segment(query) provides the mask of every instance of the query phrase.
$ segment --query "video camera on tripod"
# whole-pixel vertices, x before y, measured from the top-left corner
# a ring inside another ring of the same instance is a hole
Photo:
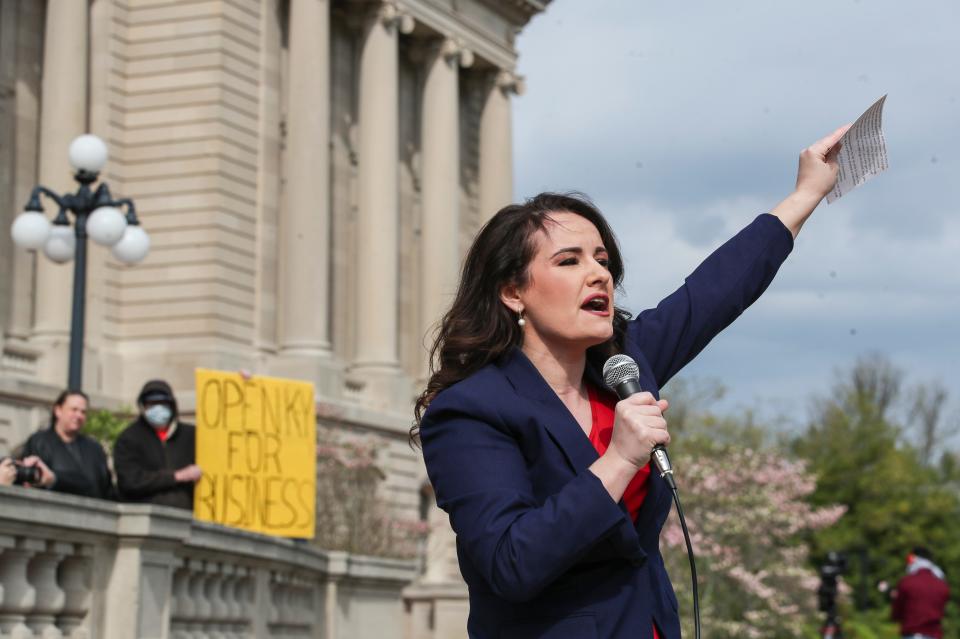
[[[820,569],[820,584],[817,591],[818,599],[818,609],[827,615],[821,631],[821,638],[826,639],[842,639],[842,632],[837,612],[838,577],[848,573],[848,563],[846,555],[832,550],[827,556]]]

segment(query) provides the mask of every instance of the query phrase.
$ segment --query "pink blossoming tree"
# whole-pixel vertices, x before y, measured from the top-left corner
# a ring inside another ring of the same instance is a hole
[[[815,531],[833,525],[845,511],[844,506],[811,507],[805,499],[815,490],[815,480],[802,462],[789,460],[775,452],[718,444],[697,437],[677,459],[683,468],[678,482],[697,561],[704,636],[715,638],[800,639],[817,620],[816,601],[817,575],[809,565],[807,539]],[[675,511],[666,523],[661,540],[663,555],[678,597],[685,636],[692,636],[692,603],[689,567],[682,532]]]

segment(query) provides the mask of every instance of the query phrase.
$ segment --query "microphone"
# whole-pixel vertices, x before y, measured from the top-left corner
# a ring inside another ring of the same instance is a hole
[[[639,367],[629,355],[618,354],[608,358],[603,367],[603,378],[606,385],[617,394],[621,400],[643,391],[639,382]],[[673,468],[665,447],[659,443],[651,450],[651,458],[661,476],[672,490],[676,491]]]

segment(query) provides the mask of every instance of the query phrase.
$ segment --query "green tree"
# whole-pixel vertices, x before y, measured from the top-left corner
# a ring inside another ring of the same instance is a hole
[[[856,617],[852,623],[868,626],[878,636],[884,636],[891,629],[880,612],[889,605],[873,585],[882,580],[894,583],[903,573],[905,555],[914,545],[926,545],[935,551],[938,563],[946,570],[954,593],[960,583],[960,545],[955,531],[960,530],[960,502],[955,491],[944,480],[944,469],[956,475],[955,467],[942,469],[925,464],[921,452],[904,441],[904,426],[896,421],[894,409],[899,396],[902,376],[884,357],[873,355],[859,360],[847,374],[839,377],[830,395],[816,402],[812,420],[806,431],[793,442],[794,453],[806,460],[817,479],[817,486],[808,499],[815,506],[839,503],[847,507],[847,512],[836,524],[813,535],[814,554],[821,556],[830,550],[853,551],[864,548],[870,557],[865,573],[865,603],[872,611]]]
[[[802,462],[792,459],[773,441],[776,430],[758,420],[750,410],[736,415],[718,415],[713,406],[725,393],[720,383],[693,379],[676,379],[663,392],[672,403],[667,415],[674,441],[670,451],[677,468],[679,487],[696,556],[704,635],[717,638],[798,639],[805,636],[817,619],[815,590],[817,578],[808,558],[808,541],[813,532],[830,525],[840,517],[844,509],[835,506],[813,507],[805,498],[815,489],[815,479]],[[664,559],[677,594],[685,636],[692,634],[690,605],[692,596],[685,546],[678,521],[673,512],[660,538]]]
[[[130,409],[125,407],[116,412],[105,409],[99,409],[88,411],[86,422],[83,433],[101,442],[107,451],[111,452],[116,440],[120,434],[132,420],[134,416]]]

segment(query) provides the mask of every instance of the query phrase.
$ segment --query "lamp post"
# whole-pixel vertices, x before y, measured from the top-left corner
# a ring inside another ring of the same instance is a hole
[[[17,245],[28,250],[40,250],[54,262],[65,263],[74,258],[74,271],[69,359],[68,388],[80,391],[82,383],[82,363],[84,338],[87,243],[88,236],[100,245],[111,246],[114,257],[123,264],[135,264],[143,260],[149,251],[150,238],[139,224],[132,199],[113,200],[106,182],[101,182],[95,191],[91,189],[107,160],[107,146],[97,135],[85,134],[74,139],[69,148],[69,160],[75,172],[73,177],[80,185],[76,193],[60,195],[41,185],[34,187],[24,211],[15,219],[11,228],[12,238]],[[44,214],[40,195],[53,201],[58,207],[58,214],[51,224]],[[71,231],[68,211],[74,214],[74,223]],[[126,215],[119,208],[126,207]]]

